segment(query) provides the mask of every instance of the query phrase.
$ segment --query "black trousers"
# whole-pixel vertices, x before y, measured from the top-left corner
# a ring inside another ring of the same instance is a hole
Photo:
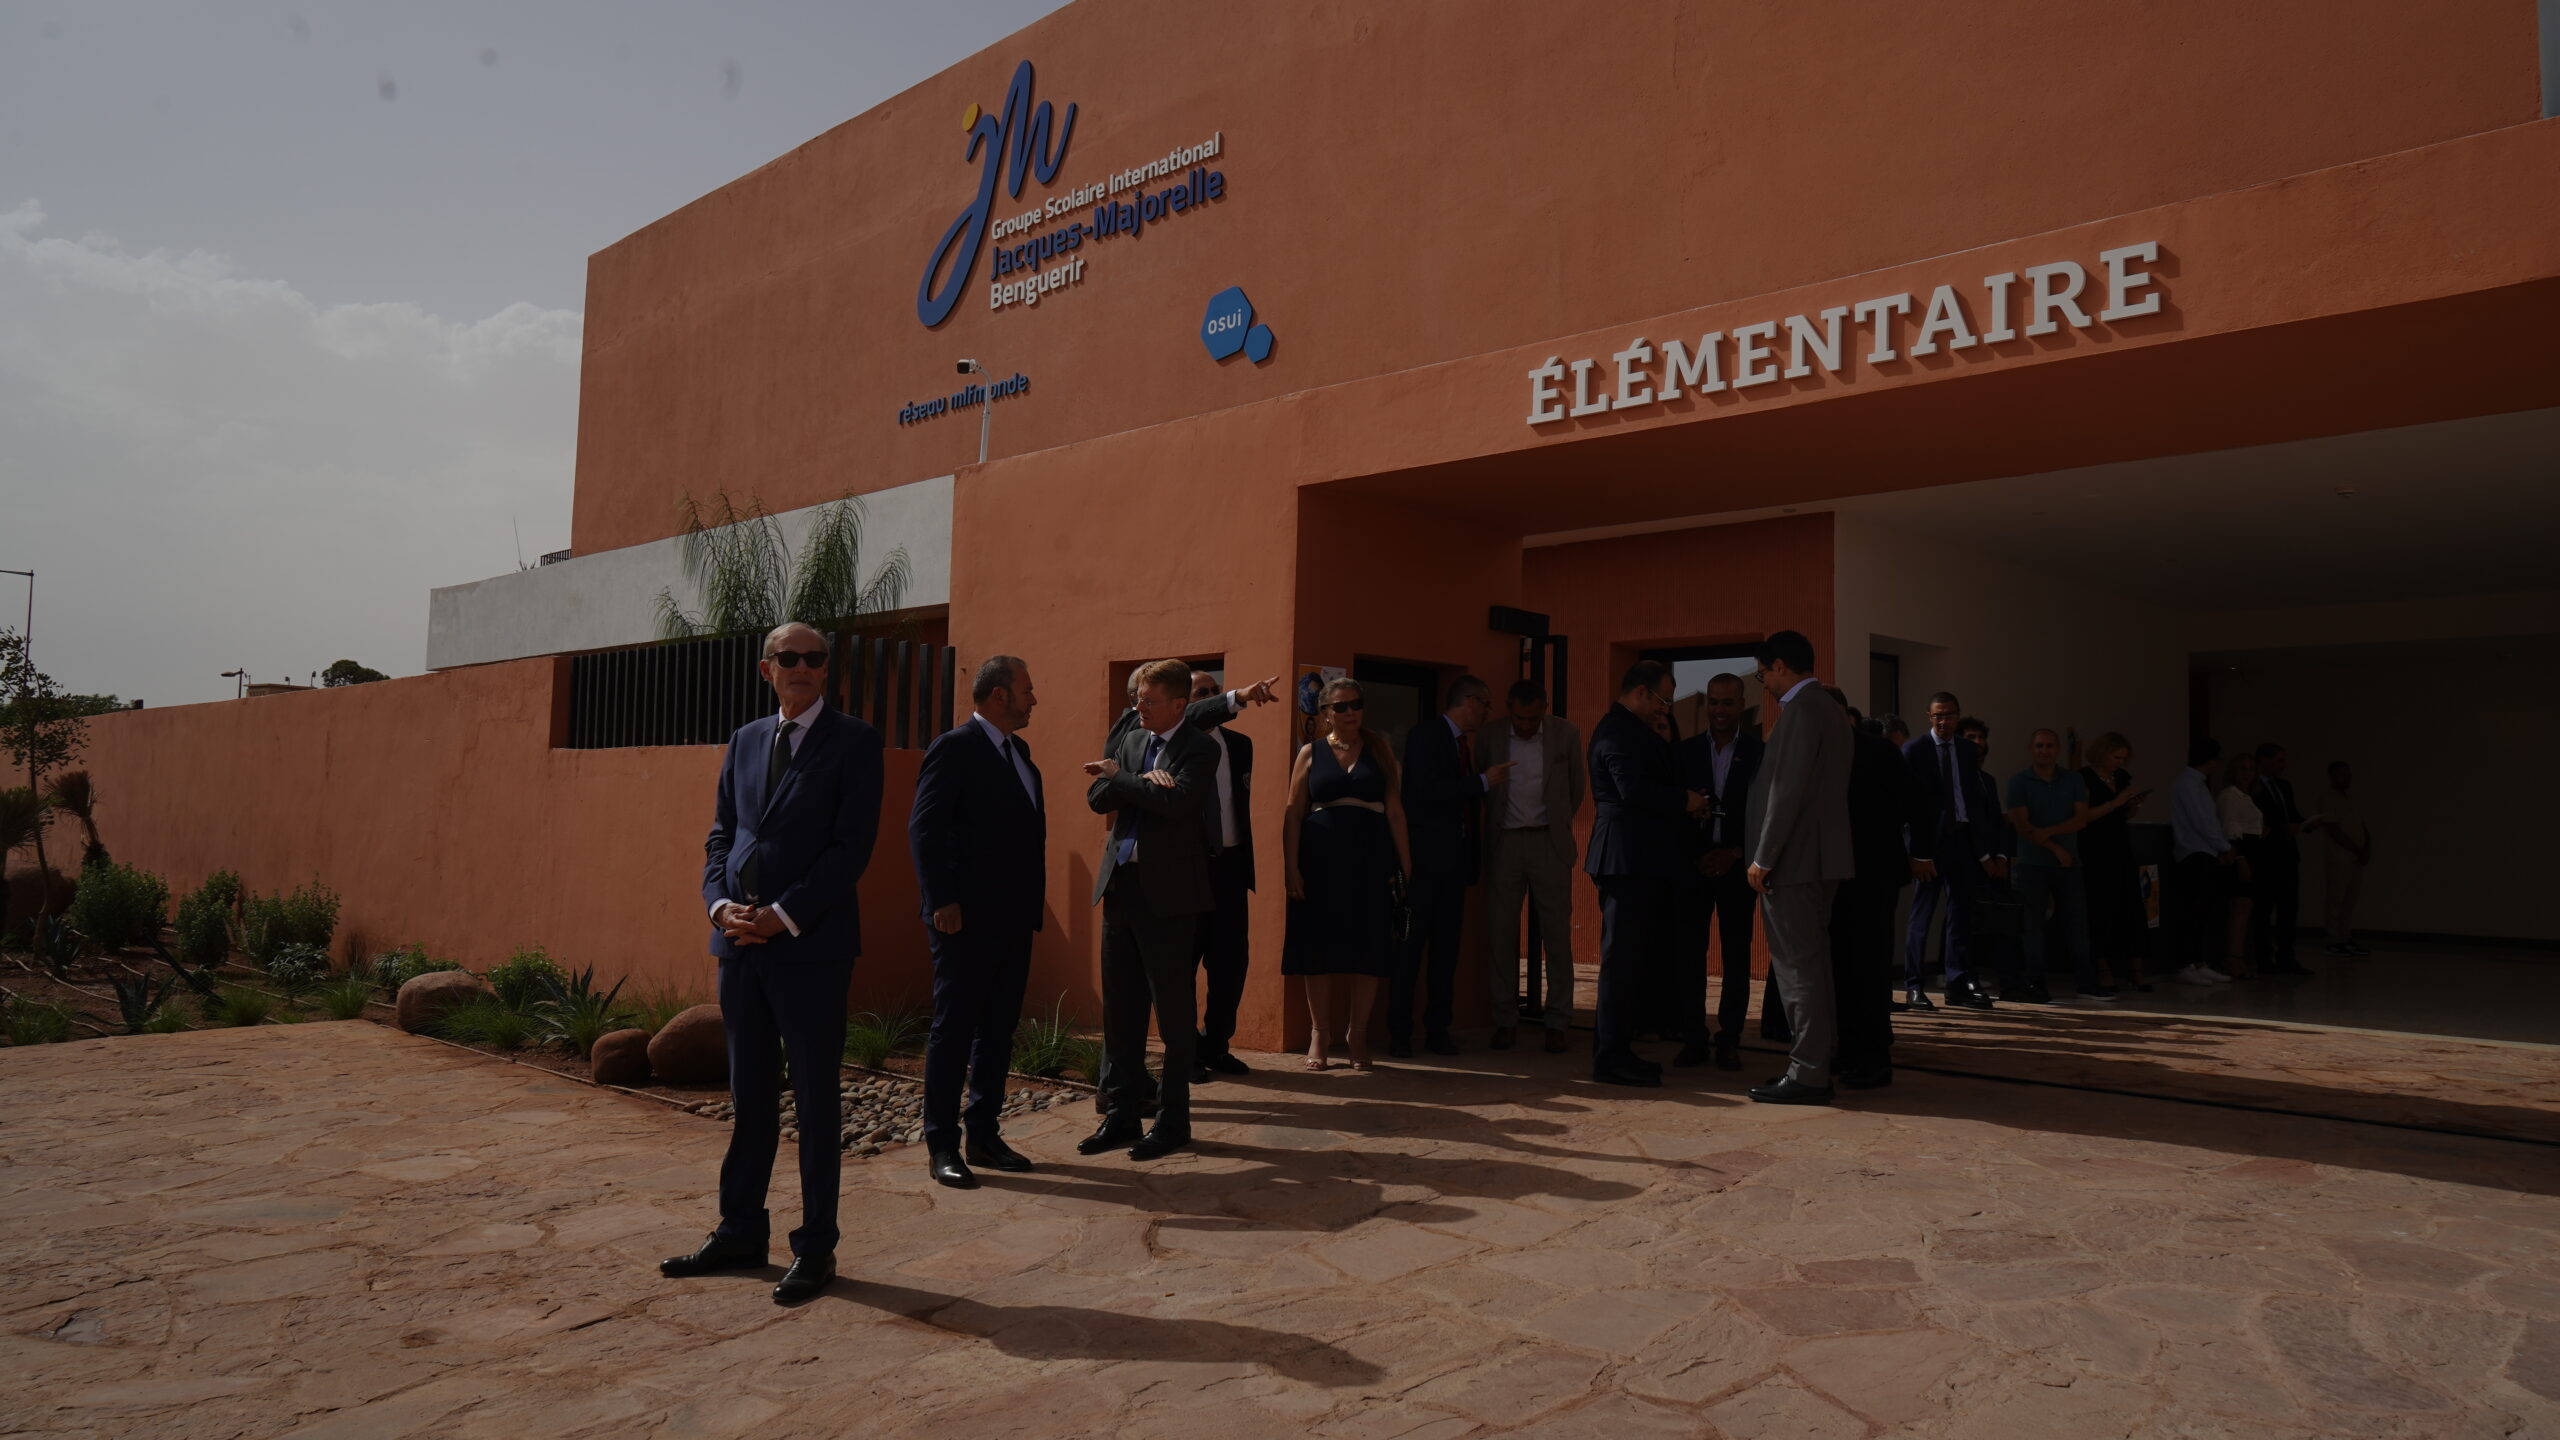
[[[1834,1063],[1834,1072],[1851,1072],[1889,1065],[1892,1040],[1890,1005],[1895,983],[1894,916],[1901,886],[1888,880],[1854,878],[1841,883],[1834,896],[1831,926],[1831,954],[1839,1038]]]
[[[957,935],[928,930],[933,962],[932,1016],[924,1063],[923,1138],[929,1151],[960,1149],[963,1137],[984,1141],[998,1136],[1013,1039],[1023,1006],[1032,942],[1031,932],[991,932],[966,926]],[[965,1115],[961,1103],[964,1086],[968,1094]]]
[[[1452,1002],[1468,885],[1461,874],[1422,872],[1409,877],[1408,898],[1412,911],[1411,933],[1398,955],[1388,988],[1387,1029],[1391,1042],[1411,1043],[1417,983],[1427,980],[1429,994],[1423,1003],[1422,1024],[1427,1037],[1445,1036],[1452,1023]]]
[[[763,1244],[771,1232],[766,1200],[780,1137],[779,1103],[786,1056],[797,1110],[803,1221],[788,1237],[794,1256],[830,1256],[838,1244],[838,1202],[841,1174],[841,1067],[852,959],[773,961],[751,956],[719,962],[717,989],[727,1040],[734,1121],[720,1176],[720,1235]]]
[[[2262,842],[2253,887],[2255,898],[2250,920],[2250,954],[2259,961],[2292,961],[2299,932],[2300,857],[2298,849],[2281,843],[2290,837],[2269,836]]]
[[[1192,948],[1200,917],[1197,911],[1159,916],[1145,901],[1136,862],[1116,867],[1104,904],[1105,926],[1101,976],[1105,1051],[1100,1097],[1105,1112],[1136,1123],[1149,1096],[1146,1045],[1151,1012],[1165,1049],[1156,1126],[1170,1135],[1189,1134],[1188,1087],[1196,1049],[1196,965]]]
[[[1676,921],[1677,879],[1651,876],[1608,875],[1596,878],[1601,897],[1602,932],[1600,969],[1595,1009],[1594,1069],[1603,1070],[1631,1056],[1633,1038],[1642,1025],[1641,1007],[1655,991],[1658,960],[1665,948],[1664,934]]]
[[[2177,860],[2164,898],[2176,943],[2171,964],[2217,966],[2222,958],[2222,919],[2227,882],[2225,868],[2211,855],[2195,854]]]
[[[1194,941],[1194,956],[1203,973],[1205,997],[1198,1038],[1199,1052],[1208,1055],[1224,1054],[1230,1048],[1247,977],[1249,941],[1249,893],[1245,884],[1246,853],[1229,849],[1212,858],[1210,870],[1214,908],[1200,917]]]

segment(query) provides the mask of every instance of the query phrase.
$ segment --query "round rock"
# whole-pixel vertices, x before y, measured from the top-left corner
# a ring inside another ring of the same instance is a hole
[[[650,1078],[649,1035],[645,1030],[630,1028],[607,1033],[595,1042],[590,1056],[594,1081],[601,1084],[633,1086],[645,1083]]]
[[[395,997],[396,1024],[405,1032],[418,1033],[426,1029],[446,1012],[472,999],[494,993],[482,978],[465,971],[439,971],[418,975],[403,983]]]
[[[666,1023],[648,1043],[646,1050],[649,1067],[658,1080],[672,1085],[725,1083],[728,1073],[726,1037],[720,1009],[715,1003],[688,1008]]]

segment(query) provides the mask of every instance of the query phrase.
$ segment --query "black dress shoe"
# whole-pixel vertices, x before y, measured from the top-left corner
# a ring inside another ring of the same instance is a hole
[[[1674,1068],[1695,1068],[1710,1063],[1715,1053],[1715,1046],[1710,1042],[1692,1041],[1683,1044],[1670,1063]]]
[[[1013,1149],[999,1138],[969,1141],[965,1152],[967,1161],[970,1165],[1011,1173],[1030,1172],[1034,1167],[1033,1162]]]
[[[1743,1066],[1739,1055],[1738,1038],[1728,1034],[1717,1038],[1714,1048],[1714,1063],[1718,1069],[1726,1071],[1739,1071]]]
[[[1195,1086],[1210,1083],[1216,1076],[1206,1063],[1195,1061],[1189,1073],[1190,1083]]]
[[[2046,985],[2041,982],[2027,982],[2004,987],[1999,999],[2011,1003],[2051,1003],[2053,997]]]
[[[1130,1146],[1141,1138],[1144,1132],[1135,1119],[1124,1120],[1116,1115],[1107,1116],[1099,1127],[1076,1147],[1080,1155],[1091,1156]]]
[[[1398,1039],[1389,1041],[1388,1052],[1392,1058],[1409,1059],[1414,1057],[1414,1048],[1409,1040]]]
[[[723,1238],[716,1230],[692,1253],[660,1261],[661,1275],[671,1278],[684,1278],[728,1271],[759,1269],[769,1262],[769,1241],[762,1239],[746,1241]]]
[[[1659,1062],[1653,1061],[1640,1055],[1630,1054],[1620,1063],[1658,1078],[1663,1075],[1665,1067]]]
[[[1748,1093],[1753,1100],[1764,1103],[1806,1105],[1827,1105],[1833,1102],[1834,1092],[1831,1087],[1814,1087],[1796,1082],[1790,1077],[1781,1077],[1775,1080],[1751,1087]]]
[[[1868,1090],[1888,1087],[1894,1081],[1892,1068],[1889,1063],[1837,1072],[1835,1078],[1838,1087],[1855,1090]]]
[[[772,1293],[775,1303],[784,1305],[799,1304],[817,1296],[836,1275],[834,1256],[830,1254],[797,1257]]]
[[[1498,1026],[1493,1030],[1489,1042],[1490,1048],[1497,1051],[1508,1051],[1516,1045],[1517,1032],[1515,1026]]]
[[[1222,1075],[1242,1075],[1251,1073],[1250,1066],[1237,1057],[1229,1050],[1222,1047],[1214,1050],[1204,1048],[1199,1053],[1199,1063],[1211,1071]]]
[[[1954,1007],[1981,1010],[1989,1010],[1995,1007],[1991,997],[1977,986],[1968,984],[1960,988],[1951,988],[1945,992],[1946,1003]]]
[[[1460,1053],[1460,1048],[1451,1036],[1444,1032],[1427,1038],[1424,1048],[1431,1053],[1444,1056],[1454,1056]]]
[[[1659,1088],[1663,1082],[1659,1072],[1644,1070],[1623,1062],[1595,1068],[1594,1078],[1598,1083],[1641,1088]]]
[[[1906,993],[1905,1002],[1908,1009],[1916,1011],[1928,1011],[1936,1008],[1924,990],[1912,989]]]
[[[1547,1030],[1544,1045],[1545,1054],[1562,1054],[1567,1052],[1569,1045],[1567,1033],[1561,1028],[1551,1028]]]
[[[978,1187],[978,1181],[957,1151],[937,1151],[929,1153],[929,1173],[938,1184],[955,1189],[973,1189]]]
[[[1128,1148],[1129,1158],[1136,1161],[1147,1161],[1161,1158],[1189,1145],[1193,1139],[1188,1131],[1170,1132],[1161,1126],[1149,1131]]]

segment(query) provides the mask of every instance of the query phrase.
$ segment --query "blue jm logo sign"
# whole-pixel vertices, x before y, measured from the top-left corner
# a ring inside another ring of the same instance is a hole
[[[916,305],[919,321],[929,329],[944,322],[969,284],[988,229],[1001,170],[1010,197],[1019,199],[1027,169],[1044,185],[1051,182],[1066,157],[1078,107],[1070,102],[1051,151],[1052,105],[1044,100],[1032,106],[1033,68],[1027,59],[1019,64],[1008,87],[1001,115],[981,113],[973,106],[964,158],[977,159],[984,150],[978,189],[973,202],[955,219],[931,254],[918,286]],[[935,278],[948,260],[948,276],[937,289]]]

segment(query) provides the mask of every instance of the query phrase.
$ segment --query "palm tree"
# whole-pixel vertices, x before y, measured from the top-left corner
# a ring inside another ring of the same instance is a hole
[[[758,499],[741,508],[723,488],[706,508],[687,495],[681,505],[684,568],[699,597],[699,609],[687,612],[668,589],[655,598],[656,626],[661,639],[761,633],[791,618],[826,627],[857,615],[895,609],[912,574],[905,547],[893,548],[866,585],[860,578],[864,512],[860,497],[849,495],[818,510],[795,565],[787,550],[779,522]]]
[[[95,819],[97,798],[91,775],[85,769],[64,772],[54,777],[47,799],[52,806],[78,819],[86,832],[87,842],[82,864],[83,868],[107,860],[108,854],[101,841]]]

